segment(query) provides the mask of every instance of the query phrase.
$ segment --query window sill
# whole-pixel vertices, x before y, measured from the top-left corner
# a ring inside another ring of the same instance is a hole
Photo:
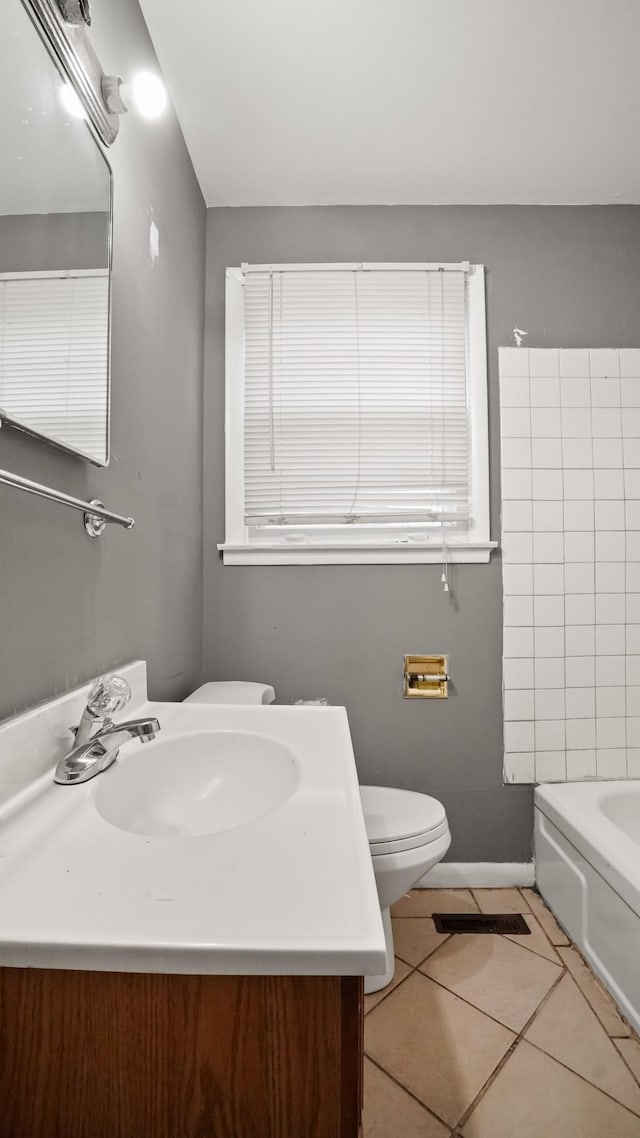
[[[309,544],[273,545],[235,545],[224,543],[218,545],[225,565],[332,565],[355,564],[362,565],[441,564],[443,559],[442,545],[431,543],[427,546],[405,543],[378,545],[355,544],[350,546],[318,546]],[[492,552],[498,546],[497,542],[459,544],[448,544],[446,548],[447,561],[451,564],[488,563]]]

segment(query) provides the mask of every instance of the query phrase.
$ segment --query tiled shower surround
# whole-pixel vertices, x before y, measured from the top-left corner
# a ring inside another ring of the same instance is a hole
[[[506,782],[533,782],[640,777],[640,349],[590,350],[503,348],[499,350],[502,472],[502,546],[504,589],[504,725]]]

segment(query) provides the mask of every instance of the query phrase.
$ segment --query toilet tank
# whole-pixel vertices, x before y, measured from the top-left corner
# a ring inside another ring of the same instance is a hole
[[[197,689],[183,701],[187,703],[212,704],[269,704],[275,702],[275,692],[273,687],[261,683],[237,681],[228,681],[224,682],[208,682]]]

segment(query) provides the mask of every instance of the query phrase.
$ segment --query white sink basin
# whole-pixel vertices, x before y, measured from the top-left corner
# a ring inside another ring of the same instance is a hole
[[[86,784],[62,786],[53,783],[53,769],[68,744],[68,725],[80,719],[90,685],[34,708],[0,727],[0,967],[191,975],[379,975],[385,967],[385,942],[345,708],[252,705],[205,705],[148,701],[144,665],[136,662],[123,671],[135,692],[126,719],[157,717],[161,727],[157,739],[141,747],[135,739],[123,746],[113,766]],[[7,797],[9,786],[33,759],[41,765],[28,785],[21,784]]]
[[[206,835],[237,828],[272,812],[292,795],[298,783],[299,771],[294,752],[280,741],[261,734],[227,730],[207,730],[176,735],[154,742],[121,757],[100,779],[95,796],[95,807],[107,822],[122,830],[155,838],[186,838]]]

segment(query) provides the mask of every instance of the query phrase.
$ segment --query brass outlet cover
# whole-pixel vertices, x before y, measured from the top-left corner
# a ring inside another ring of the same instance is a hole
[[[437,655],[413,655],[404,655],[404,698],[448,699],[448,656],[443,654]]]

